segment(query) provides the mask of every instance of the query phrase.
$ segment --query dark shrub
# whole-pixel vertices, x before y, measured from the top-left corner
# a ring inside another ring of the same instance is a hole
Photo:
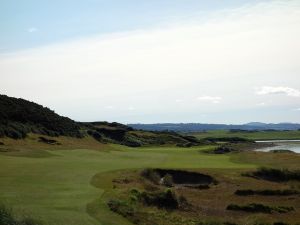
[[[252,190],[248,189],[250,190],[238,190],[234,193],[237,195],[243,196],[252,195],[257,195],[274,196],[274,195],[281,196],[285,196],[299,194],[300,192],[296,190],[287,189],[283,190]]]
[[[235,193],[236,195],[245,196],[249,195],[253,195],[256,193],[252,190],[236,190]]]
[[[286,213],[294,210],[294,208],[292,207],[279,206],[275,207],[267,206],[262,204],[254,203],[250,203],[252,204],[245,205],[239,206],[241,205],[232,204],[228,205],[226,209],[229,210],[241,211],[257,213],[272,213],[273,211],[281,213]]]
[[[129,217],[133,216],[135,211],[133,207],[128,204],[127,202],[118,200],[110,200],[107,204],[111,211],[115,212],[125,217]]]
[[[222,154],[229,153],[234,150],[227,146],[223,145],[221,146],[220,146],[216,148],[215,148],[213,152],[216,154]]]
[[[252,212],[270,213],[272,212],[272,208],[268,206],[266,206],[262,204],[251,203],[251,204],[243,206],[238,205],[234,204],[232,204],[228,205],[226,209],[229,210],[241,211]]]
[[[280,222],[274,222],[273,225],[290,225],[288,223]]]
[[[205,221],[205,222],[203,221],[196,224],[199,225],[237,225],[237,224],[229,222],[225,222],[213,221]]]
[[[146,178],[153,182],[153,183],[158,184],[160,183],[161,178],[159,174],[153,169],[144,169],[143,171],[142,169],[141,175]]]
[[[190,142],[186,142],[188,143],[180,143],[175,146],[180,147],[188,148],[194,146],[194,144]]]
[[[100,133],[96,132],[93,132],[92,136],[97,140],[101,140],[102,137]]]
[[[175,194],[169,189],[168,189],[164,192],[151,193],[143,192],[141,195],[141,200],[147,205],[151,205],[155,206],[159,208],[172,209],[177,209],[179,205],[179,203]]]
[[[39,142],[41,142],[52,145],[56,145],[59,144],[56,140],[50,139],[43,137],[39,137]]]
[[[138,147],[142,146],[142,141],[141,141],[136,137],[134,135],[130,135],[126,134],[124,137],[124,138],[121,144],[131,147]]]
[[[166,174],[162,179],[162,184],[168,187],[172,187],[173,185],[173,179],[171,175],[170,174]]]
[[[261,168],[251,173],[248,173],[245,175],[249,176],[253,176],[262,179],[279,182],[283,182],[291,180],[296,180],[300,181],[300,170],[291,171],[287,169],[281,169],[265,168]]]
[[[245,138],[237,137],[219,137],[221,138],[213,137],[206,137],[208,138],[204,138],[203,140],[208,141],[213,143],[218,142],[224,142],[235,143],[239,143],[252,142],[254,141]]]
[[[100,128],[95,129],[101,134],[105,135],[105,136],[117,141],[122,141],[124,138],[126,131],[126,129],[116,129]]]

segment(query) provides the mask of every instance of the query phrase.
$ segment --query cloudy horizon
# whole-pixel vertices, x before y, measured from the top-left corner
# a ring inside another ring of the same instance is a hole
[[[20,35],[15,34],[11,40],[2,37],[0,48],[0,86],[1,94],[28,99],[48,107],[63,115],[78,121],[115,121],[125,123],[199,122],[204,123],[222,123],[239,124],[254,121],[271,123],[286,122],[300,123],[300,2],[296,0],[286,1],[239,1],[228,1],[219,7],[200,1],[189,1],[189,6],[184,9],[178,4],[154,5],[148,6],[149,12],[141,14],[144,6],[136,4],[129,5],[123,10],[132,15],[133,21],[121,21],[120,15],[116,11],[111,12],[110,18],[116,18],[120,24],[110,24],[114,29],[108,29],[110,22],[105,22],[92,32],[85,31],[84,16],[81,20],[71,16],[66,20],[61,19],[67,26],[74,25],[74,31],[65,34],[61,25],[54,29],[57,22],[49,18],[43,18],[45,26],[41,26],[38,18],[32,18],[22,29],[17,26],[21,24],[21,18],[14,20],[11,25],[14,29],[4,29],[10,26],[9,18],[14,16],[13,11],[6,13],[6,24],[2,22],[0,26],[8,33],[13,32],[18,28]],[[98,1],[88,1],[95,12],[98,6],[111,10],[112,5],[97,5],[92,7]],[[95,24],[97,17],[87,20],[85,24]],[[52,36],[43,30],[52,29]],[[153,14],[158,16],[152,20]]]

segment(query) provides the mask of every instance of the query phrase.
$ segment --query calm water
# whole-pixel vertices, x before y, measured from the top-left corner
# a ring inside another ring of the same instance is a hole
[[[257,143],[274,143],[275,145],[270,147],[266,147],[259,149],[256,150],[259,151],[264,151],[279,150],[290,150],[297,153],[300,153],[300,140],[276,140],[272,141],[257,141]]]

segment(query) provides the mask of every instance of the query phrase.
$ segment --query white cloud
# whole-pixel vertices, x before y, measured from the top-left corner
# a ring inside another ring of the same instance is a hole
[[[216,104],[221,103],[219,102],[223,99],[221,97],[215,96],[200,96],[202,97],[198,97],[197,100],[201,101],[208,102]]]
[[[18,52],[0,54],[0,89],[3,94],[29,99],[51,107],[57,112],[77,120],[110,120],[127,121],[126,110],[131,104],[137,107],[137,112],[142,118],[132,118],[131,122],[161,122],[162,115],[166,114],[168,120],[171,113],[177,121],[186,121],[186,118],[197,118],[201,114],[219,113],[221,123],[223,111],[243,111],[255,106],[257,102],[269,102],[266,96],[255,96],[251,87],[259,87],[262,82],[273,87],[294,87],[296,91],[300,89],[299,77],[300,71],[299,63],[300,53],[300,0],[272,1],[221,12],[205,16],[205,21],[196,17],[191,18],[188,22],[184,21],[164,27],[159,26],[154,29],[141,30],[80,39]],[[279,95],[274,104],[291,108],[298,108],[297,98],[282,99]],[[227,104],[212,104],[202,108],[202,104],[195,104],[195,99],[200,93],[212,93],[213,96],[200,96],[199,101],[218,103],[225,98]],[[105,106],[112,105],[124,110],[104,110]],[[296,96],[298,92],[287,90],[290,96]],[[180,105],[176,101],[177,96],[184,100]],[[242,119],[244,114],[234,118]]]
[[[292,97],[300,97],[300,91],[296,89],[288,87],[278,86],[274,87],[270,86],[264,86],[260,88],[259,87],[256,91],[256,94],[261,95],[278,94],[283,94]]]
[[[260,103],[258,103],[257,106],[265,106],[267,104],[263,102]]]
[[[31,27],[27,29],[27,32],[31,33],[36,32],[39,30],[35,27]]]

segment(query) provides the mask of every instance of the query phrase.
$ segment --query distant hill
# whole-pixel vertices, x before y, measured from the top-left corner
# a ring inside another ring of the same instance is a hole
[[[288,123],[269,124],[265,123],[255,122],[240,125],[214,124],[191,123],[169,123],[147,124],[129,124],[127,125],[135,129],[151,131],[161,131],[165,130],[179,132],[197,132],[213,130],[252,130],[250,131],[259,130],[299,130],[300,128],[300,124]]]
[[[195,137],[185,136],[172,132],[159,131],[153,132],[138,131],[128,126],[119,123],[99,122],[92,122],[86,123],[76,122],[66,117],[60,116],[53,111],[46,107],[23,99],[10,97],[4,95],[0,95],[0,137],[8,137],[16,139],[26,138],[29,133],[33,133],[52,137],[61,136],[67,136],[79,138],[90,136],[102,143],[112,143],[125,145],[135,147],[149,145],[163,145],[167,144],[176,145],[187,147],[200,144],[199,142]],[[40,137],[40,141],[50,144],[56,143],[57,141],[43,137]]]

